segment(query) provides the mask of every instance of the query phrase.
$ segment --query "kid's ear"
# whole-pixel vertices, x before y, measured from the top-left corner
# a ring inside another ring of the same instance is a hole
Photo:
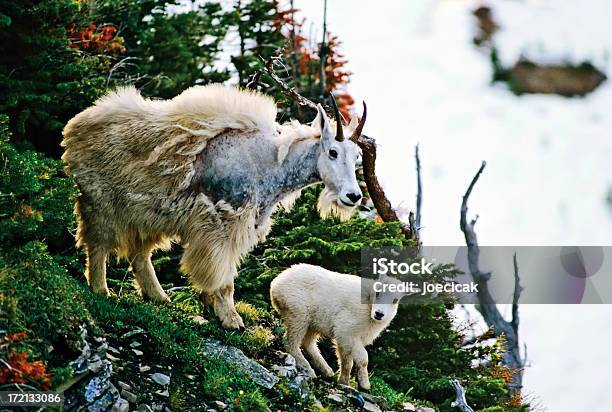
[[[368,286],[366,286],[362,292],[368,304],[372,304],[375,300],[375,293],[373,283],[368,282]]]

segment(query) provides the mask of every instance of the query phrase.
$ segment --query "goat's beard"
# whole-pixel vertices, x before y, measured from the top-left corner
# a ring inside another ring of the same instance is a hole
[[[338,195],[325,187],[320,194],[318,199],[317,208],[320,216],[323,218],[334,216],[338,218],[342,221],[346,221],[350,219],[354,212],[357,206],[349,207],[338,203]]]

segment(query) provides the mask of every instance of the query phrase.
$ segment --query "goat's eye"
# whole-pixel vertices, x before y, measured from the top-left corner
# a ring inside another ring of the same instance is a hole
[[[380,295],[380,292],[376,292],[375,295],[377,299]]]
[[[333,159],[337,159],[338,155],[337,151],[333,149],[330,149],[329,152],[329,156]]]
[[[398,303],[399,299],[395,298],[393,301],[393,305],[394,304]]]

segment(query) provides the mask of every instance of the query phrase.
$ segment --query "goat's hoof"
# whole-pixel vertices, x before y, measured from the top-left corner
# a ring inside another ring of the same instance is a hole
[[[323,377],[328,378],[333,378],[334,376],[334,371],[330,368],[323,371]]]
[[[141,295],[143,299],[143,300],[152,302],[161,303],[167,303],[171,302],[170,298],[168,296],[165,292],[152,292],[148,293],[142,293]]]
[[[244,323],[241,317],[236,313],[237,314],[231,315],[221,321],[222,327],[226,329],[231,329],[238,330],[243,329],[245,328]]]
[[[110,291],[107,286],[102,286],[98,287],[92,286],[91,289],[94,293],[104,296],[110,296]]]

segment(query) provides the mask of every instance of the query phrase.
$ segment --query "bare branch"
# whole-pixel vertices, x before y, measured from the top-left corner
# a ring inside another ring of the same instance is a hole
[[[479,250],[477,238],[474,228],[478,217],[467,223],[468,199],[475,185],[486,166],[486,162],[484,160],[479,169],[473,178],[463,197],[461,208],[460,221],[460,227],[464,235],[468,249],[468,262],[471,273],[475,281],[480,282],[481,280],[485,282],[490,278],[491,274],[481,272],[479,268]]]
[[[467,248],[469,270],[474,280],[478,285],[477,297],[478,301],[477,309],[481,314],[485,322],[493,331],[495,337],[497,338],[503,335],[506,339],[507,345],[503,354],[503,364],[512,370],[513,374],[512,380],[508,385],[511,393],[520,393],[522,386],[522,379],[524,363],[520,353],[518,331],[519,318],[518,313],[518,299],[520,295],[520,286],[518,280],[518,263],[514,255],[515,285],[513,308],[513,319],[511,323],[504,319],[488,289],[488,281],[491,276],[490,272],[482,273],[479,268],[479,248],[476,234],[474,228],[477,218],[468,223],[467,218],[468,207],[467,205],[469,197],[486,165],[484,161],[468,187],[462,201],[460,217],[460,227],[465,237]]]
[[[465,395],[465,390],[458,381],[453,379],[450,382],[456,392],[456,396],[455,400],[451,403],[451,407],[455,407],[461,412],[475,412],[467,403]]]
[[[520,284],[520,279],[518,269],[517,256],[515,251],[513,258],[514,274],[514,281],[515,281],[513,297],[512,306],[512,319],[511,324],[516,334],[518,334],[519,320],[519,315],[518,304],[522,290],[523,289]]]
[[[319,92],[320,98],[323,99],[325,90],[326,82],[325,69],[327,62],[327,45],[326,41],[327,31],[327,0],[324,0],[323,21],[323,29],[322,40],[319,52],[320,63],[319,72],[320,70],[319,77],[320,75]]]
[[[422,186],[421,171],[421,167],[419,151],[419,147],[418,143],[415,147],[416,175],[417,173],[417,188],[416,207],[416,211],[415,224],[417,232],[419,232],[421,227],[421,217],[422,195]]]

